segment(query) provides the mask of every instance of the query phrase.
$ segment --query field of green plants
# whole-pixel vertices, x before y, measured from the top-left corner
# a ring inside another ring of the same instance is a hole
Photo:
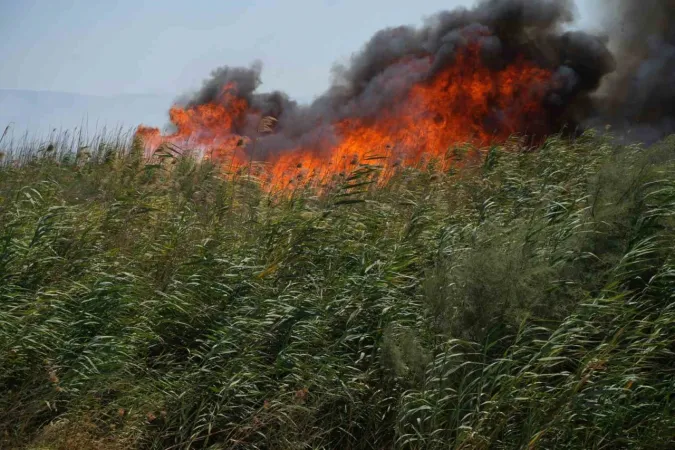
[[[165,153],[146,160],[138,144],[104,139],[71,154],[67,145],[27,146],[0,160],[0,449],[71,449],[668,449],[675,437],[675,138],[648,147],[622,145],[590,132],[574,139],[554,135],[536,151],[512,143],[480,152],[465,148],[451,150],[460,168],[450,171],[403,169],[385,183],[378,183],[377,159],[337,179],[321,193],[300,186],[281,193],[268,193],[244,173],[228,175],[211,163]]]

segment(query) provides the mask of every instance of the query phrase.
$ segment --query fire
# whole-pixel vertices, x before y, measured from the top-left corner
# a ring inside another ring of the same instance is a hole
[[[244,167],[254,160],[264,163],[262,178],[270,189],[284,188],[299,182],[320,184],[339,174],[348,172],[356,165],[376,158],[386,174],[400,166],[422,165],[431,160],[440,161],[445,168],[453,163],[447,152],[454,146],[467,143],[477,147],[506,141],[513,133],[543,134],[547,132],[543,99],[553,83],[552,72],[521,58],[497,70],[489,68],[483,63],[479,45],[470,45],[457,53],[453,63],[430,76],[426,76],[433,66],[433,57],[409,61],[404,60],[395,63],[420,75],[419,81],[403,92],[393,89],[398,98],[390,98],[390,105],[373,116],[343,118],[327,125],[336,139],[329,144],[318,141],[313,145],[300,145],[257,155],[256,142],[264,142],[268,137],[242,130],[253,129],[246,124],[262,119],[263,113],[254,109],[247,100],[238,95],[236,84],[230,83],[224,87],[217,102],[183,107],[175,106],[170,109],[170,118],[176,130],[173,134],[163,135],[155,128],[139,127],[137,133],[151,149],[167,142],[206,149],[206,157],[223,160],[227,167]],[[272,133],[283,133],[283,129],[275,129]]]
[[[242,119],[248,108],[247,100],[237,97],[237,86],[230,82],[221,91],[218,103],[203,104],[185,108],[174,106],[169,111],[170,122],[177,128],[175,132],[167,136],[162,136],[158,128],[140,126],[137,130],[137,135],[143,139],[146,145],[151,148],[156,148],[164,142],[201,147],[217,152],[236,147],[244,139],[234,131],[234,124]]]

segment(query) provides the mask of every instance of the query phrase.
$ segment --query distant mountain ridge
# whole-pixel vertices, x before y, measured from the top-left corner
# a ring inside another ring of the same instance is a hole
[[[102,96],[52,91],[0,89],[0,134],[9,124],[11,133],[16,137],[27,132],[32,135],[46,134],[55,129],[72,129],[81,127],[91,134],[103,128],[131,128],[141,124],[163,127],[168,121],[167,111],[175,98],[167,95],[145,94],[125,94],[109,96]]]

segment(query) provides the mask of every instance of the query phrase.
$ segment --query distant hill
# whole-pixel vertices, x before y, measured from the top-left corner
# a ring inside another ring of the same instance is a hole
[[[10,129],[14,136],[20,136],[27,131],[32,135],[48,134],[53,129],[71,129],[81,126],[92,133],[105,127],[110,128],[124,127],[129,128],[142,124],[163,127],[168,121],[167,111],[174,97],[158,95],[129,95],[99,96],[50,91],[16,90],[0,89],[0,134],[8,124],[12,124]]]

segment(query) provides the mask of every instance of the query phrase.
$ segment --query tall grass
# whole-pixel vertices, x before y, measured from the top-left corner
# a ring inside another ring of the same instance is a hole
[[[460,171],[400,170],[381,187],[376,164],[358,167],[319,195],[300,186],[292,195],[266,193],[250,178],[225,175],[211,163],[172,155],[148,161],[131,139],[65,144],[53,156],[34,143],[26,146],[17,165],[4,160],[0,172],[0,448],[64,449],[97,448],[274,448],[407,449],[462,448],[670,448],[675,431],[673,408],[675,332],[675,140],[665,141],[650,148],[620,146],[589,133],[575,140],[552,136],[540,150],[494,147],[477,159],[466,155]]]

